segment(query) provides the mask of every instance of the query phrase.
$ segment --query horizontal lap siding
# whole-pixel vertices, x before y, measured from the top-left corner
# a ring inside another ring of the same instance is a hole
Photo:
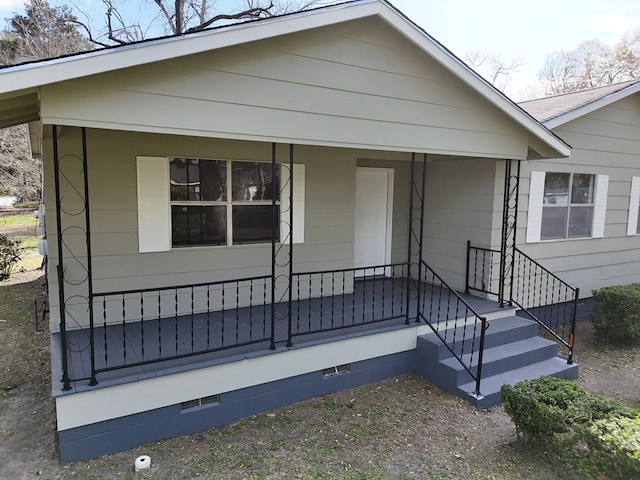
[[[44,88],[42,94],[43,117],[48,121],[78,125],[85,124],[121,129],[160,131],[182,131],[189,135],[269,140],[403,151],[421,150],[433,152],[523,158],[526,154],[526,134],[496,109],[389,27],[372,18],[264,41],[105,74]],[[82,94],[83,102],[68,101]]]
[[[524,239],[525,234],[530,175],[530,171],[553,171],[600,174],[609,175],[608,193],[605,223],[604,238],[555,241],[532,244],[521,244],[524,251],[565,280],[581,289],[581,297],[589,297],[592,290],[610,285],[640,282],[640,236],[626,236],[631,178],[640,174],[640,98],[636,94],[557,128],[553,131],[573,147],[571,158],[554,161],[523,162],[519,225],[519,239]]]
[[[465,288],[466,243],[469,239],[474,245],[490,246],[492,241],[494,216],[493,211],[495,200],[495,182],[496,162],[492,160],[480,159],[470,160],[450,160],[437,161],[427,164],[427,184],[424,238],[425,261],[454,288],[461,290]]]

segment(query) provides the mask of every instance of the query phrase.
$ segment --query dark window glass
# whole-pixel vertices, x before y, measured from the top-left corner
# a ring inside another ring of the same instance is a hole
[[[226,201],[226,160],[206,160],[182,158],[172,158],[170,164],[171,201]]]
[[[543,203],[551,205],[568,205],[569,192],[570,174],[566,173],[546,173],[545,178],[544,196]]]
[[[172,215],[172,243],[174,246],[197,245],[221,245],[226,244],[226,206],[173,205],[171,209]]]
[[[232,218],[233,244],[259,243],[268,242],[272,240],[272,209],[271,205],[234,205],[232,208]],[[279,233],[276,228],[276,241],[279,241]],[[279,225],[279,213],[276,218],[276,225]]]
[[[565,238],[565,231],[568,209],[568,207],[558,207],[554,208],[544,208],[542,214],[542,220],[541,239],[546,240]]]
[[[232,162],[231,166],[232,186],[232,201],[257,201],[272,200],[273,196],[272,179],[272,166],[270,163],[258,162]],[[276,199],[279,197],[279,168],[276,168],[275,177]]]
[[[584,174],[574,174],[573,177],[571,199],[571,204],[589,204],[593,203],[594,183],[594,175]]]
[[[591,236],[593,207],[589,206],[584,207],[572,206],[570,212],[568,234],[568,238],[587,237]]]

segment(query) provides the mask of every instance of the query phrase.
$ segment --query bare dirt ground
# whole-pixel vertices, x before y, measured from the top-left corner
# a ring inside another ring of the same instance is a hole
[[[578,479],[587,477],[556,460],[548,461],[540,450],[530,450],[517,442],[513,424],[501,406],[480,411],[416,375],[407,375],[278,408],[226,427],[143,446],[130,451],[67,465],[58,464],[55,437],[55,413],[50,394],[47,333],[33,334],[33,317],[28,315],[34,297],[42,294],[42,281],[36,272],[17,273],[11,282],[0,282],[0,320],[0,329],[2,369],[0,407],[0,479],[130,479],[143,478],[166,479],[250,479],[445,479]],[[640,406],[640,348],[618,348],[598,345],[589,322],[578,325],[575,357],[580,366],[580,383],[589,390],[611,396],[631,405]],[[133,461],[142,453],[152,456],[152,468],[144,474],[134,472]],[[16,318],[3,317],[8,302],[24,302],[23,313]],[[16,358],[14,346],[21,347]]]

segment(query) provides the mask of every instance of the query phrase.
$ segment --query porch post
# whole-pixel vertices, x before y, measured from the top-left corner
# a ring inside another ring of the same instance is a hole
[[[277,144],[272,142],[272,242],[271,287],[271,342],[270,349],[274,351],[276,341],[275,330],[277,322],[287,320],[287,346],[292,347],[292,289],[293,267],[293,194],[294,187],[293,182],[293,171],[294,149],[293,143],[289,145],[288,178],[283,178],[283,169],[277,170],[281,166],[276,162],[277,152]],[[288,210],[288,218],[280,217],[282,201],[287,194],[289,201]],[[288,225],[288,238],[280,238],[282,225]],[[277,311],[282,305],[286,305],[286,314],[281,314]],[[278,291],[278,281],[285,290]]]
[[[67,391],[71,389],[68,373],[68,360],[67,356],[68,344],[67,346],[65,299],[64,282],[64,262],[62,240],[61,198],[60,185],[60,173],[57,126],[52,124],[53,157],[54,173],[55,209],[56,219],[57,239],[56,237],[58,259],[57,270],[58,293],[60,324],[61,353],[62,357],[62,375],[63,391]]]
[[[90,331],[89,333],[91,362],[91,375],[89,385],[93,386],[97,385],[95,361],[94,315],[93,300],[93,285],[92,262],[91,234],[90,219],[89,185],[88,182],[88,161],[86,135],[86,127],[81,129],[82,135],[82,156],[84,191],[85,231],[87,257],[87,281],[88,307]]]
[[[70,153],[60,155],[58,137],[58,125],[52,125],[53,159],[58,261],[57,270],[63,378],[63,391],[71,389],[68,365],[67,298],[67,285],[73,290],[70,298],[81,298],[87,302],[87,310],[89,317],[89,337],[90,368],[89,385],[93,386],[98,383],[96,379],[94,324],[92,255],[88,174],[88,161],[86,127],[80,129],[81,154]],[[81,233],[85,239],[84,251],[74,251],[71,243],[64,243],[65,233],[70,230]],[[65,267],[64,248],[65,246],[69,257],[75,260],[76,276]],[[63,172],[63,163],[73,166],[77,161],[81,168],[81,176],[76,177],[71,169],[67,172]],[[62,205],[64,199],[61,187],[62,178],[69,188],[65,193],[69,205]],[[81,263],[80,259],[86,255],[86,264]],[[65,226],[65,220],[71,224]]]
[[[271,251],[272,255],[271,264],[271,323],[270,350],[275,350],[275,327],[276,305],[276,240],[279,233],[278,229],[279,227],[277,207],[276,199],[278,193],[278,189],[276,185],[276,143],[272,142],[272,149],[271,175],[272,191],[272,234]]]
[[[288,240],[289,250],[288,292],[288,336],[287,347],[292,347],[292,294],[293,264],[293,240],[294,218],[294,177],[293,173],[294,163],[294,145],[290,143],[289,150],[289,236]]]
[[[406,313],[405,324],[410,324],[411,312],[411,301],[414,297],[416,301],[416,322],[420,322],[420,303],[422,268],[422,251],[424,223],[424,203],[426,176],[426,171],[427,155],[423,153],[422,170],[421,174],[417,171],[416,154],[413,153],[411,159],[410,191],[409,206],[408,242],[407,247],[407,286],[405,303]],[[415,290],[415,298],[413,293]],[[414,271],[416,275],[414,278]]]
[[[503,201],[502,230],[500,256],[499,301],[501,308],[507,304],[512,306],[513,282],[515,271],[515,254],[516,242],[518,201],[519,193],[520,161],[510,160],[505,160],[505,171]],[[515,174],[513,170],[513,162],[517,162]]]

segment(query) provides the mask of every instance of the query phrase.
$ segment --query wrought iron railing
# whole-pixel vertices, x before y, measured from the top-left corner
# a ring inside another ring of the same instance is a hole
[[[173,287],[94,293],[92,301],[96,326],[92,340],[95,344],[95,369],[94,374],[124,368],[183,358],[263,342],[273,342],[274,331],[271,327],[268,313],[271,302],[271,276],[259,276],[248,278]]]
[[[337,330],[354,331],[365,326],[398,320],[405,324],[415,321],[426,322],[476,382],[476,394],[480,392],[484,335],[487,323],[471,306],[425,263],[421,262],[411,270],[408,263],[388,264],[368,267],[293,273],[291,294],[282,295],[277,284],[273,289],[271,275],[223,281],[168,287],[93,293],[90,303],[95,321],[93,329],[71,331],[73,345],[91,344],[69,352],[80,356],[72,362],[90,364],[92,384],[99,373],[179,359],[262,343],[270,349],[278,342],[292,347],[294,339]],[[81,357],[84,352],[90,352],[88,357]]]
[[[510,282],[500,282],[499,275],[500,251],[474,246],[468,243],[467,252],[467,273],[466,292],[475,291],[493,295],[518,308],[528,317],[535,321],[551,336],[567,348],[567,363],[573,363],[573,355],[575,328],[579,295],[579,289],[571,286],[520,250],[515,248]]]
[[[89,343],[91,378],[95,380],[98,373],[178,359],[261,343],[273,348],[277,342],[287,342],[287,346],[292,346],[292,338],[399,319],[407,324],[408,265],[404,263],[345,269],[294,273],[292,279],[292,301],[288,295],[280,295],[280,285],[272,286],[272,275],[168,287],[93,293],[91,304],[95,321],[94,327],[74,332],[80,340]],[[77,349],[69,354],[82,353]],[[274,290],[277,297],[272,301]]]
[[[418,310],[418,317],[427,323],[445,346],[476,382],[474,395],[481,396],[481,383],[485,334],[488,324],[486,318],[477,313],[461,295],[453,289],[423,261],[420,270],[421,277],[419,294],[420,306]]]
[[[298,299],[291,304],[291,320],[289,326],[289,345],[292,338],[310,334],[382,322],[399,318],[405,319],[407,312],[405,304],[408,285],[408,266],[406,263],[379,265],[370,267],[296,273],[293,276],[293,292]]]

